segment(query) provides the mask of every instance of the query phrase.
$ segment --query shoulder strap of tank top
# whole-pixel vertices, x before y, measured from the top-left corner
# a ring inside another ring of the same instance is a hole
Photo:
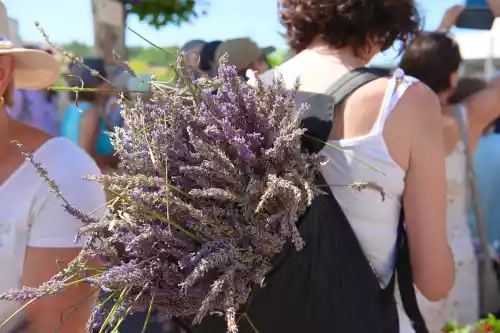
[[[417,80],[411,77],[405,75],[403,71],[399,68],[395,70],[394,74],[389,82],[382,104],[380,111],[379,116],[372,128],[371,133],[382,133],[386,121],[389,116],[403,95],[406,91],[413,83],[417,82]]]
[[[461,135],[461,139],[464,144],[465,148],[467,171],[467,180],[469,184],[473,206],[472,206],[476,219],[477,229],[481,243],[482,254],[488,255],[489,253],[487,234],[484,215],[482,208],[477,180],[474,167],[473,152],[470,147],[469,140],[469,132],[467,126],[467,110],[464,104],[454,104],[453,109],[454,115],[458,123]]]

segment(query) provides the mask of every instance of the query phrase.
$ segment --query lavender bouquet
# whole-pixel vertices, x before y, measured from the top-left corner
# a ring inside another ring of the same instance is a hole
[[[96,305],[88,326],[88,333],[98,326],[102,332],[118,327],[128,313],[136,311],[157,312],[160,321],[176,317],[189,318],[198,323],[210,312],[224,312],[229,332],[237,332],[237,308],[246,302],[254,284],[261,285],[272,266],[273,257],[290,241],[298,251],[305,245],[295,224],[319,191],[312,182],[324,158],[301,152],[301,138],[304,133],[299,118],[304,106],[296,114],[294,102],[299,83],[289,92],[280,78],[268,87],[257,79],[257,87],[250,87],[238,77],[236,69],[222,62],[216,78],[199,77],[187,67],[181,54],[173,68],[178,75],[179,85],[173,88],[152,80],[154,97],[151,102],[122,100],[125,129],[116,129],[112,141],[121,160],[120,173],[88,178],[100,182],[115,197],[104,219],[97,219],[64,201],[66,210],[85,224],[77,237],[87,237],[86,244],[78,258],[51,280],[38,288],[25,288],[0,295],[0,299],[30,300],[60,292],[70,285],[83,282],[90,283],[104,290],[109,296]],[[32,161],[57,195],[63,197],[40,164]],[[106,267],[90,267],[86,260],[90,257],[105,258]]]

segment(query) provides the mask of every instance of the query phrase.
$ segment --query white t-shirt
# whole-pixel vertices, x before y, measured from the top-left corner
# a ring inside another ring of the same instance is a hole
[[[25,161],[0,187],[0,266],[2,270],[0,277],[0,293],[20,287],[24,259],[27,246],[47,248],[68,248],[81,247],[82,243],[75,243],[74,239],[78,229],[83,225],[77,219],[67,213],[62,206],[63,201],[52,193],[44,180],[37,173],[31,162]],[[101,174],[99,169],[93,160],[80,148],[66,138],[53,138],[46,142],[34,153],[34,157],[48,173],[49,177],[57,183],[66,200],[72,205],[87,213],[97,210],[94,214],[101,217],[104,212],[105,195],[100,184],[80,179],[85,176]],[[14,302],[0,301],[0,324],[19,308],[22,304]],[[22,321],[22,316],[17,316],[6,326],[6,333]]]

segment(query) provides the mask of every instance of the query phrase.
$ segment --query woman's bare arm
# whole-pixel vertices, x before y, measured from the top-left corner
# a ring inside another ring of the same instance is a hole
[[[54,296],[44,297],[27,306],[26,310],[28,326],[22,333],[38,333],[55,332],[60,326],[59,333],[84,333],[86,328],[86,324],[89,317],[98,294],[97,290],[94,289],[88,284],[83,283],[69,288],[62,293]],[[36,287],[49,280],[61,270],[56,261],[67,263],[74,259],[81,250],[78,248],[42,248],[28,247],[27,249],[22,280],[22,285]]]
[[[414,283],[426,298],[432,301],[439,300],[447,294],[454,284],[454,267],[453,256],[448,243],[446,225],[446,211],[447,207],[446,193],[445,156],[443,140],[440,104],[436,95],[423,84],[418,83],[409,88],[397,107],[405,111],[411,121],[408,122],[410,132],[410,156],[403,199],[410,250],[411,262],[413,269]]]
[[[472,148],[476,146],[479,139],[487,128],[497,119],[500,117],[500,77],[497,77],[488,84],[487,88],[472,95],[464,103],[468,112],[468,121],[471,144]]]
[[[34,195],[33,204],[30,208],[31,221],[24,260],[21,281],[21,285],[26,286],[37,287],[48,281],[80,254],[81,249],[85,243],[85,238],[74,239],[83,225],[81,220],[70,214],[63,206],[66,202],[59,197],[54,196],[42,181]],[[72,145],[62,144],[59,150],[49,159],[45,160],[45,166],[52,179],[58,186],[66,201],[75,207],[97,219],[102,218],[106,212],[106,197],[101,184],[82,180],[84,176],[99,174],[99,169],[94,161],[81,150]],[[58,332],[63,333],[76,333],[85,332],[86,324],[98,294],[88,283],[79,283],[66,288],[62,292],[52,296],[41,297],[25,308],[29,333],[41,333],[54,332],[61,326]],[[88,262],[86,266],[93,267],[103,265],[95,259]]]

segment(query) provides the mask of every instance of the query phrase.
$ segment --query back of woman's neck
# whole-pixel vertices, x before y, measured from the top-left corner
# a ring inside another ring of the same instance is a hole
[[[452,93],[452,91],[446,91],[437,94],[439,100],[442,107],[444,107],[450,104],[449,101],[449,99]]]
[[[330,56],[336,59],[347,67],[357,68],[366,66],[370,59],[367,60],[362,57],[357,56],[352,48],[348,47],[338,48],[333,48],[327,43],[319,39],[315,39],[306,49],[312,51],[320,55]]]

